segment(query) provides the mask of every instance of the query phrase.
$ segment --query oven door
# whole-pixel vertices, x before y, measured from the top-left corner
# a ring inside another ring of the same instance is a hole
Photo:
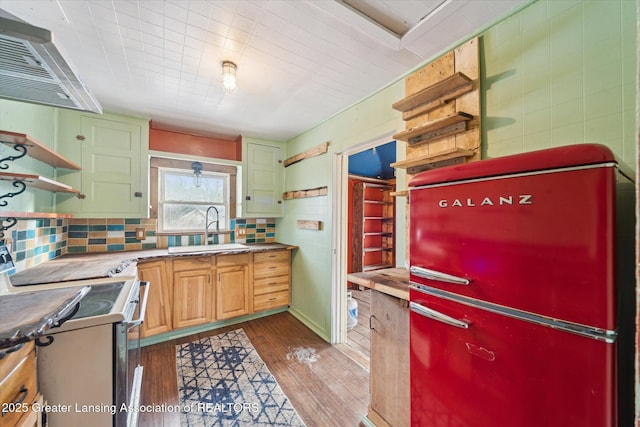
[[[144,320],[149,290],[149,282],[142,281],[135,285],[127,312],[127,320],[114,325],[116,341],[116,353],[114,374],[115,378],[114,399],[116,410],[115,427],[134,427],[138,425],[138,407],[139,407],[143,368],[140,359],[140,340],[141,326]],[[127,406],[123,411],[123,404]]]

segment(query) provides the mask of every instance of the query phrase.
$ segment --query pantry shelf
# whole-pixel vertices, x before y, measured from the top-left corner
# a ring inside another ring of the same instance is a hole
[[[40,161],[55,167],[77,170],[81,170],[81,167],[55,152],[50,149],[32,137],[26,134],[17,133],[8,131],[0,130],[0,142],[6,145],[12,146],[21,154],[0,159],[0,164],[4,161],[12,161],[20,158],[26,155]],[[0,169],[8,169],[6,165],[0,166]]]
[[[391,108],[403,112],[403,120],[408,120],[419,115],[434,110],[442,105],[455,99],[460,96],[473,90],[473,84],[472,80],[462,73],[458,72],[424,89],[393,104]]]

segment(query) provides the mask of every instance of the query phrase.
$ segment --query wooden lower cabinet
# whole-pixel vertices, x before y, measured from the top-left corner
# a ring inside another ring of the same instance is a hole
[[[276,251],[263,252],[254,254],[253,275],[253,311],[259,311],[286,306],[290,304],[290,250],[274,250]]]
[[[290,302],[290,281],[291,271],[289,250],[275,250],[263,252],[219,255],[184,256],[142,261],[137,266],[139,279],[150,283],[149,296],[142,331],[143,338],[169,332],[175,329],[190,327],[249,314],[270,309],[289,306]]]
[[[378,421],[375,425],[388,425],[396,427],[409,426],[410,422],[409,331],[409,315],[408,302],[372,289],[371,294],[371,311],[370,394],[370,402],[368,418],[373,421]]]
[[[214,289],[214,283],[212,279],[215,274],[215,269],[212,265],[211,256],[173,260],[173,328],[180,328],[189,327],[211,322],[215,320],[214,303],[215,294]]]
[[[37,381],[36,355],[34,341],[24,343],[0,351],[0,402],[2,409],[0,420],[0,425],[9,427],[18,426],[34,426],[41,422],[41,413],[33,410],[33,402],[40,401],[41,397],[38,392]]]
[[[138,264],[138,276],[140,280],[149,282],[149,294],[144,322],[142,325],[141,334],[142,338],[171,331],[172,329],[172,287],[167,272],[167,261],[163,260],[156,260],[158,261],[145,262]]]
[[[216,287],[216,318],[219,320],[235,317],[242,315],[249,314],[250,310],[249,301],[249,286],[250,276],[251,254],[239,254],[237,255],[222,255],[216,257],[217,280]]]

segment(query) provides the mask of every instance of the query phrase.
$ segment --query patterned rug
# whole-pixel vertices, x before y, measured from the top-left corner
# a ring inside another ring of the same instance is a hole
[[[176,346],[177,354],[177,375],[181,414],[181,426],[256,426],[304,426],[304,424],[242,329],[238,329],[218,335]]]

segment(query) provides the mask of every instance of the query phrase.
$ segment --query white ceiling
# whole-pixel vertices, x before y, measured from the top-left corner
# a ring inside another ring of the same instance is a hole
[[[239,134],[276,140],[288,140],[391,83],[436,54],[512,12],[531,0],[136,0],[0,0],[0,7],[31,24],[51,30],[61,51],[77,70],[105,110],[150,118],[156,127],[193,132],[205,135],[234,138]],[[221,63],[224,59],[237,63],[238,90],[233,94],[224,93],[221,84]]]

